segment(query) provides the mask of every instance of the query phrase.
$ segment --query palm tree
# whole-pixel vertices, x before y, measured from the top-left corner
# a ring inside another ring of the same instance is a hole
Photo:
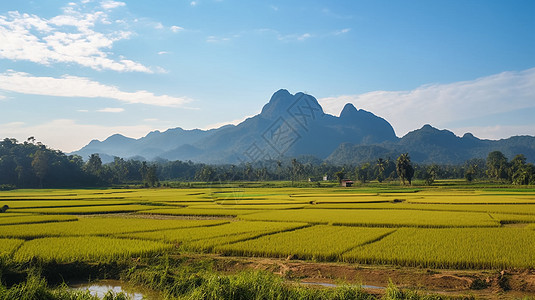
[[[377,161],[377,164],[376,164],[378,172],[377,178],[378,182],[380,182],[381,183],[384,179],[385,161],[381,158],[380,157]]]
[[[397,158],[396,165],[396,170],[399,176],[403,183],[404,184],[405,184],[405,180],[407,180],[409,184],[410,185],[411,185],[413,174],[414,176],[414,169],[411,164],[410,157],[408,153],[403,153]]]

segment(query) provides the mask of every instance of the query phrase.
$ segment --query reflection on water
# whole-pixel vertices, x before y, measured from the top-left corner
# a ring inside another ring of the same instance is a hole
[[[156,299],[159,297],[149,297],[155,295],[148,295],[152,293],[145,291],[140,291],[135,288],[136,287],[126,286],[125,283],[117,280],[105,280],[91,283],[77,284],[72,286],[73,288],[78,290],[89,291],[92,295],[96,296],[101,299],[111,290],[114,294],[122,293],[121,292],[127,295],[128,299],[136,300],[149,299]]]

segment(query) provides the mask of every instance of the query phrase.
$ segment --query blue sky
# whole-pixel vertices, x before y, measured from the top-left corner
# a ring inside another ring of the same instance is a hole
[[[481,138],[497,139],[522,134],[535,134],[535,1],[474,1],[244,1],[222,0],[172,1],[49,0],[37,1],[0,1],[0,137],[14,137],[22,141],[31,136],[54,148],[69,151],[78,149],[93,139],[103,139],[115,132],[138,138],[151,131],[177,127],[206,129],[240,121],[259,112],[275,91],[283,87],[293,93],[304,91],[316,97],[328,113],[338,115],[344,104],[350,102],[390,121],[399,137],[426,124],[451,130],[460,135],[468,131]]]

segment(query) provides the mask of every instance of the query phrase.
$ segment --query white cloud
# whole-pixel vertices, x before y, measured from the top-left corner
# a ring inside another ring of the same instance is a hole
[[[107,107],[109,108],[105,108],[97,110],[98,112],[113,113],[117,113],[124,112],[125,109],[123,108],[111,108]]]
[[[179,32],[183,30],[184,30],[184,28],[179,26],[173,25],[175,26],[171,26],[170,29],[172,31],[175,33]]]
[[[0,16],[0,58],[29,61],[40,64],[47,65],[54,63],[74,63],[97,70],[112,70],[122,72],[130,71],[152,73],[151,69],[137,62],[123,58],[118,60],[110,57],[109,51],[115,42],[127,39],[131,36],[132,32],[113,30],[105,33],[94,30],[97,24],[110,24],[107,14],[101,10],[88,13],[81,12],[76,6],[68,6],[63,9],[63,14],[47,19],[34,15],[13,11]],[[101,4],[109,9],[119,6],[124,2],[106,1]]]
[[[170,54],[169,53],[168,51],[160,51],[159,53],[158,51],[158,55]]]
[[[219,128],[226,125],[237,125],[241,123],[247,119],[252,117],[255,115],[250,115],[252,116],[248,116],[230,121],[224,122],[220,122],[211,124],[206,126],[200,129],[206,130]]]
[[[358,108],[365,109],[386,119],[393,125],[399,137],[410,131],[416,129],[427,123],[437,127],[442,127],[468,120],[535,106],[535,67],[524,71],[516,72],[505,72],[469,81],[457,82],[449,84],[437,84],[425,85],[409,91],[378,91],[357,95],[347,95],[318,99],[326,112],[338,115],[345,104],[352,103]],[[509,132],[500,126],[504,138]],[[493,137],[498,136],[499,128],[494,128]],[[479,132],[473,131],[474,135],[478,136]],[[481,136],[486,134],[481,130]],[[456,128],[448,128],[452,131]]]
[[[336,31],[334,34],[335,35],[339,35],[347,33],[352,29],[349,28],[344,28],[344,29]]]
[[[159,121],[158,119],[154,118],[147,118],[142,120],[145,122],[155,122]]]
[[[108,10],[123,6],[127,5],[123,2],[115,1],[104,1],[102,2],[101,3],[101,7]]]
[[[9,71],[4,73],[0,73],[0,90],[26,94],[66,97],[105,98],[115,99],[122,102],[172,107],[180,107],[192,100],[184,97],[174,97],[166,95],[155,95],[150,92],[141,90],[133,92],[128,92],[122,91],[116,87],[102,84],[84,77],[68,76],[64,76],[60,78],[48,77],[36,77],[26,73]]]
[[[97,139],[102,140],[116,133],[119,133],[134,138],[139,138],[146,135],[149,131],[160,130],[162,128],[155,128],[146,124],[142,125],[128,126],[107,126],[80,124],[73,120],[67,119],[59,119],[42,124],[29,126],[22,122],[16,122],[0,124],[0,137],[6,137],[15,138],[20,141],[25,141],[28,137],[33,136],[44,144],[54,149],[59,149],[65,152],[71,152],[79,149],[90,142],[87,137],[91,137]]]
[[[307,33],[303,33],[305,34],[300,35],[297,39],[301,41],[302,41],[311,37],[311,34]]]
[[[190,4],[190,6],[195,6],[199,3],[196,1],[191,1]]]
[[[230,38],[226,37],[208,36],[206,40],[206,42],[210,43],[214,43],[227,42],[231,40]]]

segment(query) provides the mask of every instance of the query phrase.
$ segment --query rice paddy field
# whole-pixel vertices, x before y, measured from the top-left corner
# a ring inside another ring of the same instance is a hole
[[[0,215],[0,257],[20,263],[31,261],[80,262],[109,261],[120,258],[135,258],[184,252],[201,253],[213,253],[230,256],[267,257],[356,263],[360,264],[462,269],[535,269],[535,189],[453,186],[409,188],[398,187],[312,188],[243,188],[223,186],[191,189],[18,190],[0,192],[0,207],[7,205],[8,209]]]

